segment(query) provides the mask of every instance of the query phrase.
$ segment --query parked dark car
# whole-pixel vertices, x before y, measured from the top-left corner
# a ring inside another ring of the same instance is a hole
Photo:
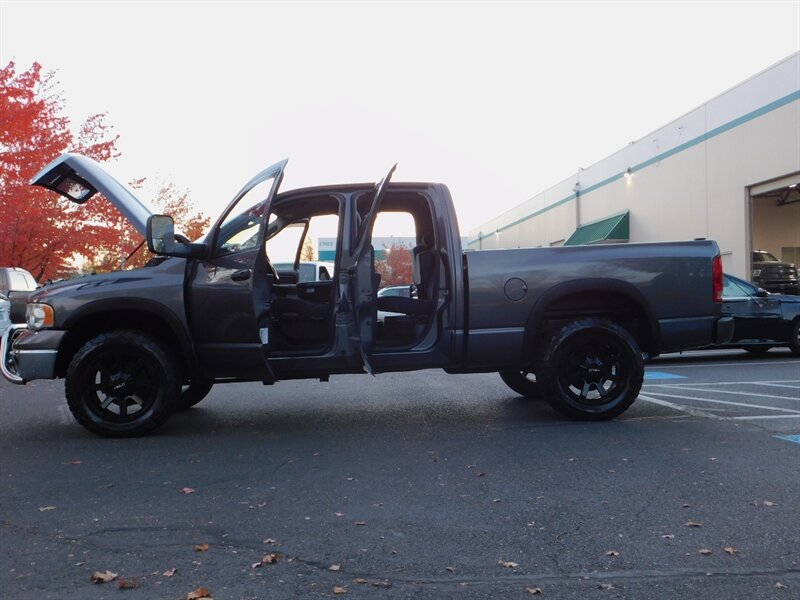
[[[770,294],[765,290],[743,280],[728,274],[724,274],[723,299],[722,311],[724,315],[732,316],[734,320],[734,332],[732,340],[728,343],[718,347],[742,348],[753,353],[762,353],[775,346],[789,346],[795,356],[800,356],[800,297],[782,294]]]
[[[798,270],[794,264],[777,259],[774,255],[767,251],[759,250],[752,252],[752,280],[755,285],[773,293],[800,294],[800,287],[798,283]]]

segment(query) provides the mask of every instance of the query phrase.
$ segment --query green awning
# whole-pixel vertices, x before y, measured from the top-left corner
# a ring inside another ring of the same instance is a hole
[[[630,229],[629,220],[629,210],[607,218],[583,225],[577,228],[570,238],[564,242],[564,246],[592,244],[629,242],[629,233]]]

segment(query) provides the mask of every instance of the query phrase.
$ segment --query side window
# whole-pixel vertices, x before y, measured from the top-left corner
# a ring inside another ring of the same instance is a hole
[[[290,224],[284,227],[267,239],[266,246],[267,256],[272,264],[283,263],[294,265],[305,231],[306,223],[303,221]]]
[[[274,184],[274,177],[257,184],[243,195],[226,216],[220,226],[216,242],[216,249],[218,254],[227,254],[255,249],[258,244],[259,231],[264,219],[265,203]]]

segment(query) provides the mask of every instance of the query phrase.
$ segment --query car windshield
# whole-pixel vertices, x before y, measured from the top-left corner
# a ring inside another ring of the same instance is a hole
[[[766,262],[770,261],[775,262],[779,262],[777,258],[768,251],[755,251],[752,258],[753,262]]]

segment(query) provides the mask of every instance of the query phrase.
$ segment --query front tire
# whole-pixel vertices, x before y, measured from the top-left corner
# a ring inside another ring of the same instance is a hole
[[[641,352],[636,341],[628,331],[613,321],[596,318],[588,318],[569,323],[556,332],[546,344],[536,371],[537,379],[543,395],[555,410],[569,417],[582,420],[606,420],[616,417],[629,408],[639,394],[644,376],[644,365]]]
[[[103,437],[131,437],[149,434],[168,419],[178,398],[181,378],[172,354],[159,340],[148,334],[125,329],[102,334],[88,341],[74,356],[67,370],[65,388],[68,405],[76,420],[89,431]]]
[[[534,373],[529,371],[511,370],[502,370],[498,373],[505,384],[515,392],[529,399],[537,399],[541,398],[541,392]]]

